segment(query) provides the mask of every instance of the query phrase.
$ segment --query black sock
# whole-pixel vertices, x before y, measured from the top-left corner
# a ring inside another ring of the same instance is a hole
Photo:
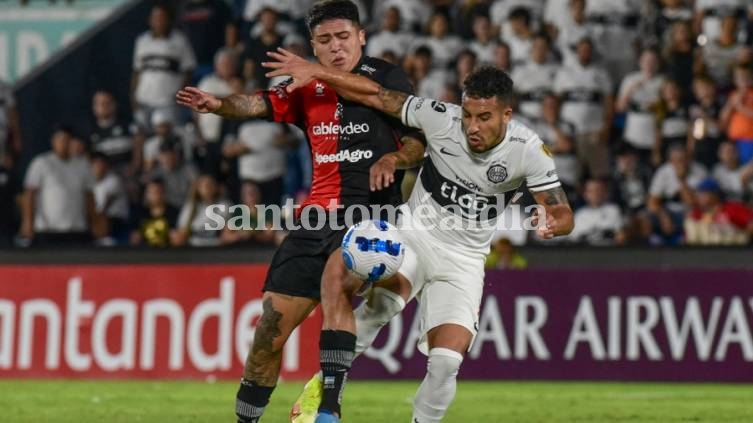
[[[242,377],[236,399],[236,414],[238,418],[238,423],[257,423],[261,417],[275,387],[265,387],[256,385],[255,383]]]
[[[350,368],[355,355],[356,335],[346,331],[328,330],[322,330],[320,338],[320,364],[322,372],[323,394],[319,410],[331,413],[336,413],[341,416],[341,406],[342,394],[347,377],[347,373]]]

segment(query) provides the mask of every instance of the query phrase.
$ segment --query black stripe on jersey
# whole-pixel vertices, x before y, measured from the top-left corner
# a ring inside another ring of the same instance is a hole
[[[528,185],[528,187],[529,189],[536,188],[560,182],[559,179],[556,179],[551,181],[539,184],[533,185]]]
[[[408,111],[411,104],[415,97],[413,96],[411,96],[408,100],[406,105],[405,105],[403,117],[403,123],[406,124],[407,124],[408,120]]]
[[[433,200],[446,210],[458,214],[464,218],[479,221],[488,221],[497,218],[517,194],[518,188],[502,193],[489,196],[479,194],[452,180],[441,174],[433,163],[430,157],[426,157],[422,168],[420,177],[422,185],[426,191],[430,193]]]

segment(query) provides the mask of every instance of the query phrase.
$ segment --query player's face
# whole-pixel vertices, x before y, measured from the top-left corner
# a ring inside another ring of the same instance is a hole
[[[508,124],[512,116],[512,108],[501,103],[497,97],[483,98],[474,98],[463,94],[462,106],[463,112],[462,122],[468,145],[471,151],[477,153],[481,153],[489,150],[499,144],[504,136]]]
[[[362,55],[362,48],[365,43],[365,31],[351,21],[346,19],[331,19],[323,22],[315,27],[312,32],[312,47],[315,55],[321,64],[326,67],[331,67],[346,71],[351,71],[361,59]]]

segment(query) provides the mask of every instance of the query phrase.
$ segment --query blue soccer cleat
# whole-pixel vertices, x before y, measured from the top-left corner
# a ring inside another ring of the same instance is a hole
[[[320,411],[317,416],[315,423],[339,423],[340,419],[335,415],[328,412],[322,411]]]

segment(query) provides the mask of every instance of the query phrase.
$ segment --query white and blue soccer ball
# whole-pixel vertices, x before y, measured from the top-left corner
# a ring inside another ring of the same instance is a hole
[[[400,267],[405,255],[405,244],[401,241],[399,231],[394,225],[382,220],[365,220],[351,227],[344,236],[342,244],[342,255],[347,269],[359,278],[367,282],[374,282],[388,278],[394,275]]]

